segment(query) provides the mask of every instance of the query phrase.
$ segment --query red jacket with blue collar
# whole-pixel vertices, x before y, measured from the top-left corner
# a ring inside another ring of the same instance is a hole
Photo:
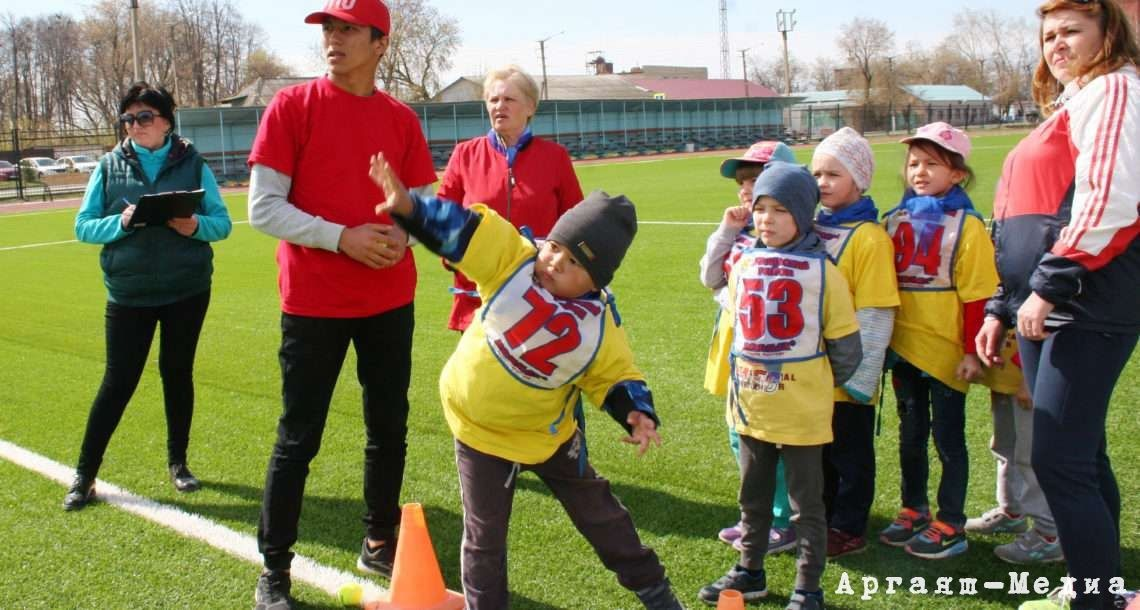
[[[1025,138],[1007,155],[995,198],[993,230],[1001,285],[985,310],[1013,328],[1018,309],[1032,291],[1056,306],[1046,321],[1047,329],[1070,325],[1097,331],[1140,333],[1140,229],[1140,78],[1135,67],[1129,66],[1093,80],[1080,89],[1072,82],[1062,95],[1057,111]]]

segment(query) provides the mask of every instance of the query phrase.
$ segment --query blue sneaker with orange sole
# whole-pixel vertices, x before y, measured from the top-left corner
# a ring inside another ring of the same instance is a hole
[[[926,559],[944,559],[964,553],[968,547],[964,528],[954,526],[940,520],[936,520],[920,534],[911,539],[905,546],[905,551],[910,555]]]

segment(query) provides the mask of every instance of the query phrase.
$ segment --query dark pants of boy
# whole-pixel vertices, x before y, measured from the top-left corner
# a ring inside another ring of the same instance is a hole
[[[966,521],[964,506],[968,482],[968,454],[965,439],[965,394],[947,386],[904,360],[900,360],[892,370],[892,380],[898,407],[902,502],[903,506],[916,510],[927,510],[929,506],[927,490],[929,475],[928,452],[929,439],[932,433],[942,469],[942,475],[937,491],[938,506],[937,519],[958,528],[963,528]]]
[[[258,544],[267,569],[288,569],[294,554],[289,550],[296,541],[305,485],[310,463],[319,451],[332,395],[350,342],[354,345],[357,357],[357,377],[363,389],[363,413],[366,436],[364,452],[364,497],[367,511],[363,518],[369,539],[393,541],[400,514],[399,499],[405,463],[412,334],[415,321],[411,304],[372,317],[342,319],[305,317],[281,314],[282,341],[279,356],[283,382],[283,412],[278,422],[277,439],[269,462],[258,530]]]
[[[835,402],[832,425],[834,441],[823,447],[824,498],[829,526],[852,536],[864,536],[874,496],[876,470],[874,444],[875,406],[846,402]]]
[[[792,510],[791,523],[796,532],[798,543],[797,574],[795,588],[806,591],[818,591],[826,560],[827,524],[823,500],[822,445],[802,446],[779,445],[740,435],[740,450],[741,486],[739,496],[741,510],[742,546],[740,565],[751,570],[763,569],[768,545],[768,533],[771,526],[776,463],[783,456],[790,505]]]
[[[1137,334],[1113,334],[1076,329],[1062,328],[1040,342],[1019,338],[1019,347],[1025,375],[1034,400],[1034,419],[1032,464],[1056,523],[1069,574],[1078,580],[1074,590],[1079,594],[1070,607],[1085,609],[1112,609],[1112,595],[1108,594],[1109,579],[1121,575],[1120,533],[1119,528],[1121,504],[1119,489],[1106,451],[1106,415],[1113,389],[1137,342]],[[1083,595],[1085,579],[1099,579],[1099,595]]]
[[[561,503],[577,529],[593,547],[606,568],[616,573],[619,582],[623,587],[635,591],[655,585],[664,579],[665,571],[654,551],[642,544],[627,510],[613,494],[609,482],[599,476],[589,464],[579,474],[579,453],[583,449],[579,431],[545,462],[533,465],[517,464],[478,451],[456,440],[455,449],[464,513],[464,533],[462,547],[462,580],[468,610],[499,610],[509,607],[507,569],[507,533],[519,471],[534,471]]]
[[[162,382],[167,429],[168,464],[185,463],[194,406],[193,368],[198,341],[210,300],[210,290],[173,303],[151,307],[130,307],[108,302],[105,312],[106,365],[102,382],[91,408],[77,466],[77,472],[89,477],[96,477],[107,447],[140,380],[157,327],[161,326],[159,345],[159,370]]]

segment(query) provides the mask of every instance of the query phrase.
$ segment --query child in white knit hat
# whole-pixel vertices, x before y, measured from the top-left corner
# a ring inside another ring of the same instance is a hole
[[[847,281],[858,319],[863,350],[863,361],[851,378],[835,391],[833,418],[834,441],[824,447],[823,461],[825,477],[824,495],[828,518],[828,556],[832,558],[866,549],[865,532],[874,495],[875,473],[874,435],[875,411],[886,350],[890,341],[896,310],[899,304],[892,241],[877,221],[878,212],[872,199],[864,194],[870,184],[874,169],[874,157],[868,142],[850,127],[844,127],[823,140],[814,152],[811,168],[820,189],[821,206],[815,221],[815,231],[824,243],[829,257]]]

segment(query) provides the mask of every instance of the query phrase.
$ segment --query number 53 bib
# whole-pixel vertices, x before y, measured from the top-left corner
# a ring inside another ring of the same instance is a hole
[[[784,362],[808,360],[822,356],[822,312],[825,283],[825,256],[784,253],[766,249],[752,249],[744,252],[736,263],[735,298],[736,331],[733,340],[733,354],[754,362]]]

